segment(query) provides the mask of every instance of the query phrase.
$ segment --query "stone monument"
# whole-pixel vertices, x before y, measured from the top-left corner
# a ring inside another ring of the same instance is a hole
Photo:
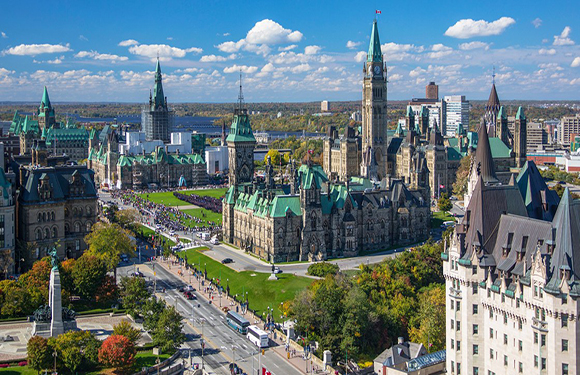
[[[275,265],[273,261],[272,264],[271,268],[272,272],[268,279],[269,280],[278,280],[278,278],[275,272]]]
[[[33,317],[34,321],[33,330],[33,335],[38,335],[46,337],[55,337],[69,330],[76,329],[75,312],[66,308],[62,308],[62,296],[60,276],[58,266],[58,258],[56,248],[48,252],[51,257],[51,262],[52,268],[50,276],[49,293],[49,306],[40,306],[34,313]]]

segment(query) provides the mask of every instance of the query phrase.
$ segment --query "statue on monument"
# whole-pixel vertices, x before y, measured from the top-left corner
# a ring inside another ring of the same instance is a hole
[[[58,264],[59,262],[56,248],[54,246],[53,249],[48,252],[48,256],[49,254],[51,257],[51,261],[52,269],[54,270],[58,269]]]

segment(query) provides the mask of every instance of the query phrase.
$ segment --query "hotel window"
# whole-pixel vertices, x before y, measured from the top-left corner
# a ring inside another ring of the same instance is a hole
[[[457,301],[456,304],[456,310],[459,311],[460,311],[460,301]]]
[[[504,334],[504,345],[507,345],[508,343],[508,335],[506,334]]]
[[[518,323],[518,329],[521,330],[522,330],[523,324],[521,320],[519,320]]]
[[[523,373],[523,363],[521,362],[519,362],[518,367],[518,371],[519,373]]]
[[[460,351],[461,349],[460,341],[458,340],[456,343],[456,347],[457,351]]]
[[[538,366],[538,357],[536,354],[534,357],[534,367],[537,368]]]
[[[562,315],[561,318],[561,326],[564,327],[568,327],[568,315]]]
[[[538,333],[536,332],[534,332],[534,344],[538,344]]]
[[[493,339],[493,328],[490,328],[490,339]]]
[[[473,306],[473,313],[474,315],[478,314],[478,306],[479,305],[475,304]]]
[[[490,349],[490,359],[493,359],[494,357],[494,353],[493,349]]]
[[[473,354],[476,355],[478,354],[478,346],[479,345],[475,344],[473,346]]]
[[[508,364],[508,356],[506,355],[504,355],[504,366],[507,366]]]
[[[493,318],[493,309],[492,311],[490,307],[489,313],[489,317],[492,318]]]
[[[457,363],[457,374],[460,375],[461,373],[461,364],[459,363]]]
[[[568,349],[568,340],[566,339],[562,339],[562,351],[566,351],[567,353]]]
[[[541,346],[545,346],[546,344],[546,336],[547,335],[543,334],[541,336]]]
[[[477,367],[473,367],[473,375],[479,375],[479,368]]]
[[[451,310],[454,310],[454,300],[451,300],[450,302]]]
[[[507,314],[504,314],[504,324],[507,324],[508,323],[508,319]]]
[[[459,331],[460,331],[460,321],[456,321],[456,330]]]
[[[544,370],[546,369],[546,358],[541,358],[541,369]]]
[[[523,350],[523,344],[522,340],[519,340],[518,343],[518,350],[521,351]]]
[[[454,350],[454,339],[451,339],[451,346],[450,344],[452,350],[453,348]]]
[[[454,328],[454,321],[455,320],[451,319],[451,325],[450,323],[451,326],[452,331]]]
[[[473,334],[476,335],[478,334],[478,326],[477,324],[473,324]]]
[[[474,283],[472,286],[472,294],[476,295],[477,293],[478,295],[478,287],[477,283]]]
[[[568,365],[568,364],[563,363],[562,366],[562,375],[567,375],[569,374]]]

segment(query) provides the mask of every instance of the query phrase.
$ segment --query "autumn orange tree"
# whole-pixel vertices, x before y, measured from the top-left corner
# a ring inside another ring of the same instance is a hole
[[[113,368],[118,372],[122,374],[130,372],[135,362],[136,351],[134,345],[127,337],[120,335],[110,335],[103,343],[98,353],[99,362],[104,366]]]

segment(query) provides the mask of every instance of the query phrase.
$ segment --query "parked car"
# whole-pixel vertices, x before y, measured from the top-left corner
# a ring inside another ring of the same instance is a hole
[[[274,273],[277,274],[284,272],[278,267],[275,267],[274,269]]]
[[[226,258],[222,260],[221,263],[223,264],[227,264],[235,262],[232,260],[234,259],[228,258]]]
[[[195,300],[196,298],[196,297],[193,293],[189,292],[185,292],[184,294],[185,298],[187,298],[189,300]]]

